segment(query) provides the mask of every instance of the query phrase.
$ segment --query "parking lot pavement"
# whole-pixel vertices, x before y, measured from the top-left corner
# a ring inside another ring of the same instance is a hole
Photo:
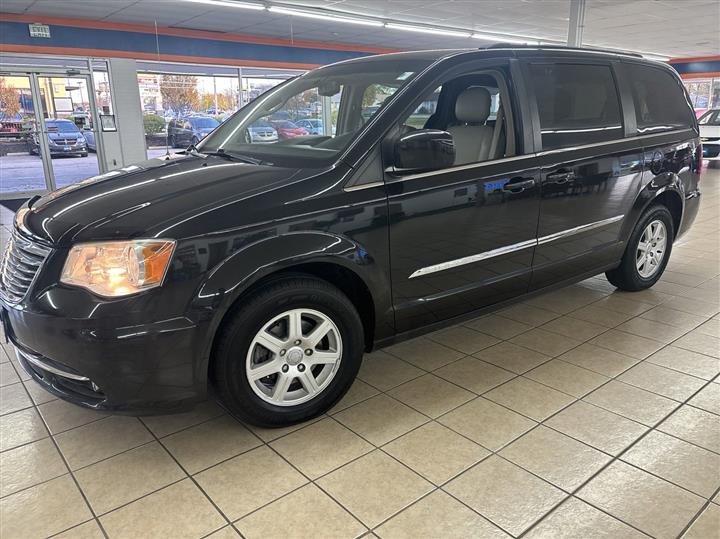
[[[0,157],[0,192],[26,191],[44,189],[45,183],[42,161],[39,156],[26,154],[12,154]],[[52,159],[52,163],[57,187],[61,187],[98,174],[99,170],[97,154],[91,153],[86,157],[56,157]]]

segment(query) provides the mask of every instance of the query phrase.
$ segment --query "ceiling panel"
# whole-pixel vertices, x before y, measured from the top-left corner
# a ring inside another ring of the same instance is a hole
[[[11,13],[40,14],[121,22],[152,24],[185,28],[283,38],[406,49],[468,47],[487,46],[486,41],[419,34],[383,28],[378,29],[227,7],[216,7],[179,0],[0,0],[0,10]],[[673,57],[699,56],[720,54],[720,1],[710,0],[587,0],[585,17],[584,40],[586,44],[659,53]],[[389,19],[399,22],[434,25],[525,36],[560,42],[566,40],[570,0],[297,0],[268,0],[286,6],[329,9],[338,12]]]

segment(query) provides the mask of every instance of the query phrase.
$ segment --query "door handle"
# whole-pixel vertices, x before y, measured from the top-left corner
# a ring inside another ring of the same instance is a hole
[[[563,184],[575,179],[575,173],[572,171],[559,171],[547,175],[546,178],[549,183]]]
[[[507,192],[514,193],[519,193],[531,188],[535,186],[536,181],[532,178],[528,178],[518,177],[510,179],[503,187],[503,190]]]

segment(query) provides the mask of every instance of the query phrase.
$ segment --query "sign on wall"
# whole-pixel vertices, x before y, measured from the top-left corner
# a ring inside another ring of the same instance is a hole
[[[29,27],[29,31],[30,37],[43,38],[51,38],[50,30],[49,26],[44,24],[32,23],[28,25]]]

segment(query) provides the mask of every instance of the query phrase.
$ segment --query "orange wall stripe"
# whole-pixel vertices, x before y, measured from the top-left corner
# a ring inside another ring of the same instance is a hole
[[[700,73],[680,74],[682,79],[698,79],[711,78],[720,77],[720,72],[710,72],[706,73]]]
[[[714,55],[712,56],[691,57],[687,58],[674,58],[668,61],[672,64],[675,63],[689,63],[701,61],[720,61],[720,55]]]

